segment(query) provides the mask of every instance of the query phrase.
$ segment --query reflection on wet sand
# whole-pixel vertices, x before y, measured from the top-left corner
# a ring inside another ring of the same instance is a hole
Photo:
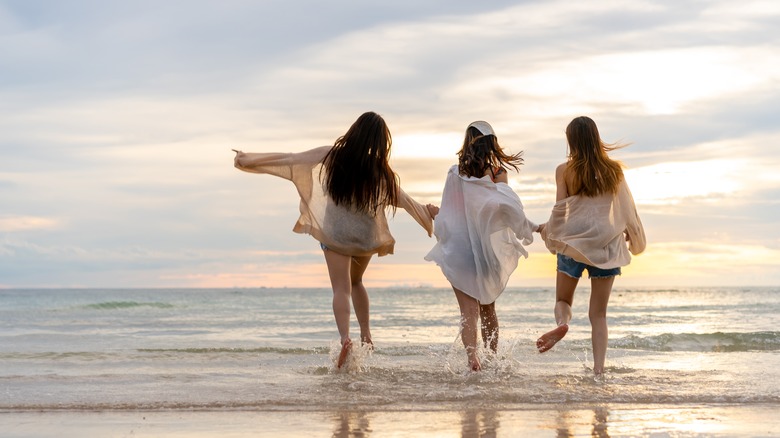
[[[458,426],[456,414],[460,416],[460,437],[465,438],[477,437],[484,438],[497,438],[501,424],[499,420],[500,412],[495,410],[468,410],[457,412],[450,411],[422,413],[416,412],[385,412],[381,413],[373,412],[349,411],[334,413],[331,417],[333,421],[333,438],[366,438],[371,436],[373,432],[371,423],[375,423],[374,428],[387,432],[387,427],[397,426],[400,433],[408,425],[410,417],[416,418],[414,427],[403,432],[413,435],[426,434],[434,432],[455,434]],[[420,423],[419,418],[421,414],[428,420]]]
[[[334,416],[335,423],[332,438],[338,438],[369,437],[371,433],[370,425],[368,415],[364,412],[341,412]]]
[[[499,412],[494,410],[489,410],[485,411],[479,410],[470,410],[461,412],[461,437],[464,438],[478,437],[483,438],[495,438],[500,427]]]
[[[591,436],[595,437],[604,438],[609,438],[608,427],[608,421],[609,411],[605,408],[599,407],[594,409],[593,428]]]
[[[575,432],[587,423],[584,417],[586,411],[576,410],[563,410],[558,413],[556,428],[558,438],[568,438],[582,435]],[[593,410],[593,415],[590,421],[591,431],[591,436],[601,438],[609,438],[608,425],[609,410],[603,407],[595,407]]]

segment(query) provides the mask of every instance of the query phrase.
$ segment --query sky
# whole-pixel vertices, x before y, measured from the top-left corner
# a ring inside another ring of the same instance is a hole
[[[405,190],[421,203],[439,203],[447,168],[454,164],[467,125],[476,119],[491,122],[504,149],[524,153],[525,165],[509,179],[532,221],[546,222],[555,199],[554,168],[566,159],[565,127],[572,118],[585,114],[595,120],[605,141],[631,144],[610,154],[623,162],[648,239],[647,249],[627,266],[615,284],[624,287],[751,286],[780,285],[780,2],[772,1],[463,1],[443,0],[378,2],[361,0],[89,1],[0,0],[0,288],[77,287],[330,287],[323,257],[316,240],[290,231],[298,215],[298,198],[291,182],[234,169],[232,148],[253,152],[296,152],[333,143],[366,110],[383,115],[393,135],[392,163]],[[395,254],[373,259],[364,279],[369,287],[448,286],[437,266],[422,259],[435,242],[401,209],[389,222],[396,241]],[[509,287],[553,287],[556,261],[537,237],[510,280]]]

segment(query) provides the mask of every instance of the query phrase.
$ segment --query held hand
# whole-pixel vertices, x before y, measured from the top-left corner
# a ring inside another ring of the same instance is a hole
[[[426,207],[428,211],[431,218],[435,219],[439,211],[439,207],[431,204],[427,204]]]
[[[546,225],[546,223],[543,223],[538,225],[536,230],[533,231],[540,233],[542,233]]]

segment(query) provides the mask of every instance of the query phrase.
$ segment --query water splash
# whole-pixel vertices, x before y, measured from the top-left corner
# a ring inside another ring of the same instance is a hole
[[[335,340],[331,342],[328,355],[332,365],[331,370],[335,373],[341,373],[354,374],[363,372],[367,372],[370,368],[369,359],[373,354],[375,348],[370,344],[363,344],[359,345],[354,341],[349,354],[342,368],[337,368],[337,364],[341,349],[341,344],[339,340]]]

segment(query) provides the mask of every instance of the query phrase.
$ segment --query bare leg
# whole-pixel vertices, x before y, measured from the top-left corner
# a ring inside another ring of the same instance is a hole
[[[481,336],[482,334],[483,345],[487,348],[489,347],[494,353],[497,352],[499,333],[499,326],[495,309],[495,302],[484,305],[480,304]]]
[[[461,338],[467,354],[469,367],[473,371],[477,371],[481,370],[481,365],[477,353],[477,322],[479,315],[479,304],[477,300],[461,291],[453,287],[459,306],[461,314]]]
[[[592,343],[594,362],[594,373],[597,375],[603,374],[605,362],[608,341],[608,328],[606,315],[608,303],[615,277],[608,277],[606,278],[595,278],[591,279],[591,294],[589,308],[589,317],[592,328]]]
[[[361,338],[361,343],[372,344],[372,339],[370,329],[369,297],[362,280],[363,275],[371,259],[371,255],[366,257],[352,257],[351,268],[351,280],[352,302],[360,328]]]
[[[337,327],[341,340],[342,346],[349,339],[350,319],[350,315],[351,311],[350,306],[351,288],[350,269],[352,257],[340,254],[330,250],[324,250],[324,254],[328,270],[333,292],[333,300],[332,305]]]
[[[546,352],[565,336],[568,330],[568,324],[572,317],[572,306],[574,293],[579,280],[559,271],[556,278],[556,302],[554,311],[557,327],[541,336],[537,341],[536,345],[540,352]]]

